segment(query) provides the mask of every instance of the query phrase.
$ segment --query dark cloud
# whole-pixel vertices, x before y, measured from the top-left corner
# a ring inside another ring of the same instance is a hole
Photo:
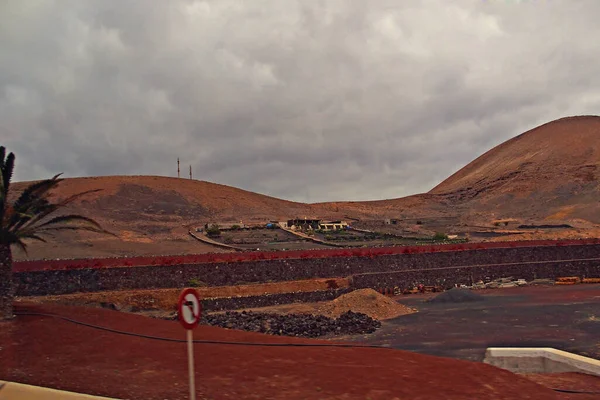
[[[563,116],[596,113],[600,104],[600,58],[596,51],[600,30],[595,17],[600,14],[600,3],[593,1],[425,1],[418,3],[391,1],[182,1],[26,1],[11,0],[0,3],[0,141],[18,154],[17,180],[36,179],[64,171],[67,176],[118,174],[175,175],[176,158],[194,166],[194,177],[298,201],[356,200],[390,198],[426,191],[490,148],[530,128]]]

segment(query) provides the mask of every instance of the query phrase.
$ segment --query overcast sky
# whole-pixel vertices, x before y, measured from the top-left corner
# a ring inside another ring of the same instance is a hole
[[[184,177],[191,163],[195,178],[230,185],[286,199],[308,202],[394,198],[427,191],[488,149],[535,126],[568,115],[597,114],[600,107],[600,0],[478,0],[466,1],[288,0],[216,1],[108,0],[86,1],[2,0],[0,4],[0,142],[17,154],[16,180],[32,180],[63,172],[67,177],[101,175],[176,175],[176,159],[180,156]]]

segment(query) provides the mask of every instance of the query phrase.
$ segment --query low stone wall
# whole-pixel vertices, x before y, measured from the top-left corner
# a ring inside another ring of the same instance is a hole
[[[484,362],[491,365],[517,373],[533,373],[542,374],[576,372],[600,377],[600,360],[590,358],[551,348],[487,348]]]
[[[541,278],[554,279],[561,276],[596,277],[600,276],[600,259],[594,260],[568,261],[550,261],[508,264],[497,264],[439,268],[420,270],[413,270],[359,274],[352,276],[351,287],[356,288],[390,288],[394,287],[407,288],[420,283],[427,285],[439,285],[446,288],[452,287],[456,284],[470,285],[479,281],[487,281],[505,277],[512,277],[519,279],[531,280]]]
[[[347,288],[342,289],[328,290],[309,292],[299,292],[287,293],[269,294],[253,296],[224,298],[204,299],[202,301],[203,310],[208,311],[220,311],[271,306],[285,304],[318,302],[332,300],[342,295],[351,291],[353,289]]]
[[[273,282],[318,278],[343,277],[373,273],[402,273],[398,275],[389,275],[390,282],[404,275],[403,281],[414,279],[442,280],[447,283],[467,283],[465,279],[479,279],[490,274],[505,276],[512,275],[525,278],[537,274],[538,278],[549,278],[555,275],[578,275],[587,274],[587,269],[579,269],[585,262],[586,268],[600,264],[595,261],[580,261],[595,259],[600,253],[600,244],[581,245],[482,249],[450,252],[386,255],[367,257],[341,257],[302,259],[284,259],[222,263],[204,263],[179,265],[78,269],[17,272],[14,276],[18,296],[41,295],[110,290],[157,288],[178,288],[187,286],[191,279],[199,280],[211,286],[224,286],[248,283]],[[561,260],[560,271],[538,266],[531,270],[528,263],[543,262],[549,263]],[[359,283],[371,279],[370,287],[381,287],[374,279],[384,279],[385,274],[378,277],[357,278]]]

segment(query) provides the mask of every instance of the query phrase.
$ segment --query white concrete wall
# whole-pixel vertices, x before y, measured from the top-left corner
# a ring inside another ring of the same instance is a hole
[[[516,373],[548,373],[577,372],[600,376],[600,360],[590,358],[551,348],[487,348],[484,363],[496,366],[500,368],[509,370]]]

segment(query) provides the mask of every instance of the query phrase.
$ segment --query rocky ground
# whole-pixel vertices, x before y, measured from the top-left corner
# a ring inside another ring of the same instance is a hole
[[[201,323],[218,327],[264,333],[273,335],[292,336],[311,338],[336,335],[368,334],[373,332],[382,326],[380,322],[364,314],[348,311],[337,318],[330,318],[322,315],[300,314],[287,314],[289,315],[249,312],[229,312],[204,316]]]

